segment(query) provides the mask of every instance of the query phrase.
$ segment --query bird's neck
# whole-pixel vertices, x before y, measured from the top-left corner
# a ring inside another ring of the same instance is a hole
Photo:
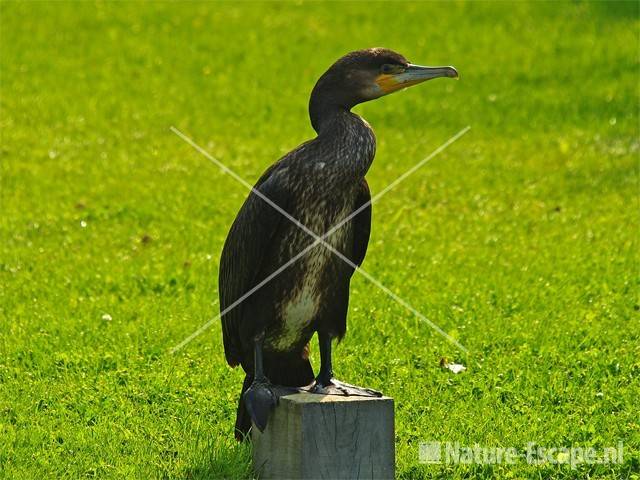
[[[310,108],[310,115],[313,127],[318,133],[317,141],[326,145],[328,160],[338,163],[341,169],[351,172],[354,177],[364,177],[372,162],[375,154],[376,144],[374,133],[366,121],[359,116],[342,107],[325,104],[321,108],[314,110],[312,101]]]

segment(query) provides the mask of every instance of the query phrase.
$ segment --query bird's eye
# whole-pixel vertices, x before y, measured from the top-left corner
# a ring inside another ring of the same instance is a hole
[[[404,67],[402,65],[392,64],[383,64],[381,67],[381,73],[385,74],[400,73],[404,71]]]

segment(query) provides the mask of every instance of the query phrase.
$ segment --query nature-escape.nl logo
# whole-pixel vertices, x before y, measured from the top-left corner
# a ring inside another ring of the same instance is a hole
[[[523,450],[513,447],[489,447],[476,444],[472,446],[464,446],[457,442],[446,442],[433,441],[420,443],[419,457],[420,463],[442,464],[514,464],[520,462],[536,465],[549,464],[560,464],[568,465],[573,469],[582,464],[621,464],[623,460],[623,442],[618,442],[617,446],[600,448],[575,446],[567,447],[551,447],[538,445],[534,442],[528,442]]]

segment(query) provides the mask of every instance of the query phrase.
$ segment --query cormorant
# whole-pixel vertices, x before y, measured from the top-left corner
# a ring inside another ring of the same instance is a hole
[[[293,387],[309,386],[312,392],[369,395],[379,393],[339,382],[333,378],[331,355],[332,340],[345,335],[350,279],[355,270],[323,245],[318,244],[302,257],[230,311],[224,311],[253,287],[314,242],[313,238],[253,191],[244,203],[231,227],[222,252],[219,276],[219,293],[226,361],[233,367],[241,364],[246,374],[237,411],[236,436],[240,441],[248,432],[252,421],[262,431],[265,427],[270,410],[277,403],[278,386]],[[302,144],[275,163],[259,178],[254,188],[319,236],[323,236],[332,227],[357,209],[366,205],[360,212],[324,240],[358,266],[364,259],[369,241],[371,220],[370,193],[365,177],[375,155],[375,137],[368,123],[349,110],[356,105],[436,77],[458,77],[454,67],[427,67],[410,64],[402,55],[383,47],[351,52],[339,59],[317,81],[309,101],[309,115],[317,137]],[[320,371],[315,379],[308,357],[310,338],[318,331],[321,362]]]

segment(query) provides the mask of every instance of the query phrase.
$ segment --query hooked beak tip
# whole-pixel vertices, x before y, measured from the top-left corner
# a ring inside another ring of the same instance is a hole
[[[393,74],[381,74],[376,79],[376,84],[384,95],[436,78],[450,78],[459,79],[458,71],[452,66],[441,66],[435,67],[410,64],[402,72]]]

